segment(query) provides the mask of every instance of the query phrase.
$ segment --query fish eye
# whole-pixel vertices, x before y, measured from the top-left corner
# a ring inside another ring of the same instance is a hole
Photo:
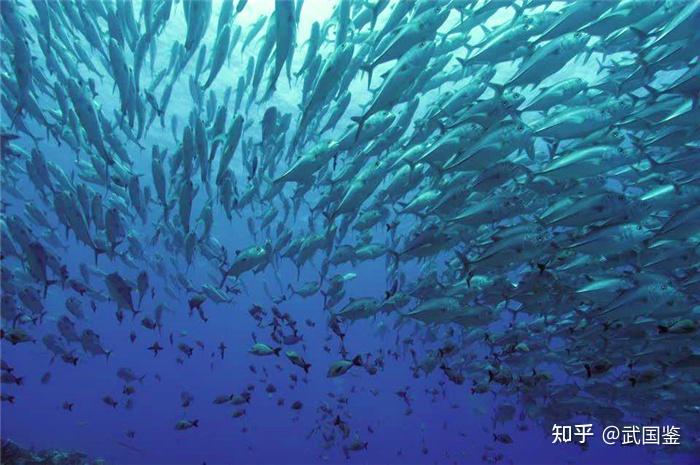
[[[618,153],[622,154],[624,151],[622,147],[620,147],[617,149]]]

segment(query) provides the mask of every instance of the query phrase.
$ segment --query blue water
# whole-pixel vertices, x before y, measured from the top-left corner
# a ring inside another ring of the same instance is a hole
[[[322,455],[331,463],[441,463],[478,464],[488,446],[506,454],[506,459],[519,464],[571,463],[620,464],[647,463],[648,455],[642,446],[624,448],[603,445],[597,436],[585,454],[574,444],[553,445],[551,436],[531,424],[529,431],[519,432],[511,425],[498,430],[511,433],[515,443],[505,446],[494,442],[491,435],[493,395],[470,395],[468,387],[450,384],[438,369],[427,377],[413,378],[406,360],[386,359],[385,370],[372,377],[361,369],[331,381],[325,377],[325,367],[338,358],[323,351],[326,333],[320,295],[305,299],[296,297],[279,307],[301,321],[307,317],[317,322],[316,328],[303,328],[306,360],[312,364],[307,384],[301,381],[302,370],[290,369],[285,359],[258,359],[247,353],[256,324],[246,312],[252,303],[266,303],[261,282],[272,277],[267,273],[245,280],[251,296],[240,295],[232,305],[204,304],[210,322],[204,323],[197,316],[187,317],[187,303],[168,303],[174,314],[168,314],[162,336],[131,322],[128,315],[122,325],[116,325],[113,303],[98,304],[97,313],[88,315],[90,326],[100,334],[105,347],[115,349],[111,358],[83,356],[75,368],[58,361],[51,364],[41,343],[18,346],[3,344],[3,356],[26,378],[25,385],[16,390],[16,405],[3,404],[2,433],[22,444],[43,448],[76,449],[117,464],[220,464],[243,463],[292,464],[323,463]],[[348,461],[338,446],[324,451],[318,433],[310,439],[304,438],[320,418],[316,407],[321,403],[334,404],[328,393],[348,397],[352,428],[369,444],[367,450],[352,454]],[[376,325],[362,320],[354,324],[347,334],[347,349],[352,354],[395,348],[393,331],[382,337],[376,336]],[[377,295],[383,292],[383,259],[354,268],[359,277],[348,286],[348,295]],[[216,395],[243,391],[250,382],[256,386],[243,418],[230,418],[234,406],[211,404]],[[203,340],[206,350],[196,348],[193,356],[182,365],[175,363],[176,349],[167,342],[169,332],[187,332],[187,341]],[[124,410],[123,382],[115,376],[118,367],[130,367],[138,374],[148,374],[143,383],[135,383],[134,409]],[[180,432],[173,428],[181,418],[200,419],[198,428]],[[409,387],[413,413],[407,416],[405,402],[394,392]],[[296,279],[296,269],[283,262],[280,271],[282,279]],[[166,349],[155,358],[145,348],[158,339]],[[182,390],[194,395],[194,401],[188,409],[180,408]],[[264,384],[248,368],[251,364],[270,373]],[[103,395],[111,395],[121,403],[115,410],[100,401]],[[78,246],[70,249],[76,260],[91,260]],[[229,347],[222,361],[214,348],[222,340]],[[47,306],[60,308],[64,302],[56,291]],[[295,389],[290,389],[289,373],[298,373],[300,380]],[[272,397],[263,391],[269,381],[279,390]],[[42,385],[39,379],[47,371],[53,373],[49,385]],[[158,288],[155,300],[143,299],[146,308],[161,302]],[[65,401],[76,403],[72,413],[64,411],[60,406]],[[297,399],[305,405],[298,414],[289,407]],[[235,227],[228,230],[248,241],[247,232]],[[445,388],[434,400],[424,390]],[[123,442],[144,451],[140,454],[117,444]],[[132,327],[138,336],[132,345],[128,339]],[[124,435],[130,429],[137,433],[132,441]],[[302,279],[314,277],[311,270],[302,274]],[[286,399],[285,406],[275,405],[278,398]],[[158,372],[161,382],[153,378]]]

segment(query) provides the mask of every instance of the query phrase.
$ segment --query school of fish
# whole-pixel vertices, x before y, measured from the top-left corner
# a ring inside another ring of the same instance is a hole
[[[69,1],[0,1],[2,20],[2,218],[2,345],[42,345],[47,358],[72,366],[86,357],[109,357],[121,348],[105,346],[90,324],[92,312],[115,312],[114,324],[134,328],[125,344],[142,344],[144,355],[185,361],[204,347],[223,359],[227,350],[246,353],[253,372],[274,361],[296,381],[319,369],[327,378],[380,376],[386,363],[404,359],[413,376],[434,378],[435,396],[446,382],[462,385],[465,395],[496,397],[493,445],[485,445],[483,462],[498,463],[512,438],[496,424],[534,422],[548,435],[551,425],[584,416],[601,424],[672,419],[690,438],[672,451],[700,455],[700,397],[700,135],[700,2],[689,0],[640,0],[564,2],[549,0],[339,0],[330,16],[301,31],[300,20],[317,0],[275,0],[273,11],[242,27],[237,18],[251,6],[244,1]],[[224,341],[193,341],[168,323],[170,312],[186,311],[205,324],[216,324],[218,309],[234,305],[249,283],[262,280],[266,293],[238,317],[258,322],[249,347],[239,349]],[[362,454],[371,444],[368,434],[352,423],[349,395],[318,401],[316,427],[307,436],[347,454]],[[372,352],[346,345],[358,320],[370,320],[396,346]],[[125,400],[106,393],[102,401],[112,408],[128,408],[147,375],[107,363],[104,371],[123,380]],[[382,294],[360,295],[345,292],[360,262],[370,263],[385,280]],[[22,395],[22,368],[2,358],[2,401],[12,403]],[[254,386],[212,399],[240,417],[255,406]],[[326,331],[326,350],[338,361],[318,367],[303,336],[306,331]],[[322,294],[321,321],[296,310],[307,299]],[[207,420],[190,415],[171,427],[184,432]],[[279,266],[294,265],[298,279],[281,278]],[[68,249],[89,252],[90,260],[73,261]],[[75,160],[55,159],[55,148],[72,153]],[[182,408],[190,405],[194,394],[182,392]],[[305,405],[289,401],[285,408],[300,412]],[[410,410],[411,396],[398,392]]]

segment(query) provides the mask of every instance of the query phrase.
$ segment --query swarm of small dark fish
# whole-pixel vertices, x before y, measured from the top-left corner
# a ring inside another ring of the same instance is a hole
[[[116,323],[149,330],[148,340],[130,336],[159,358],[161,350],[184,364],[195,352],[212,349],[212,362],[226,357],[227,341],[195,341],[168,325],[168,314],[184,302],[193,319],[216,320],[215,307],[232,304],[254,276],[264,276],[266,295],[247,313],[258,323],[250,347],[228,349],[247,354],[262,385],[221,394],[213,403],[229,406],[234,418],[243,417],[257,396],[275,396],[279,387],[267,383],[267,365],[289,371],[292,388],[310,371],[321,370],[328,378],[376,375],[391,359],[407,359],[415,376],[432,376],[441,383],[427,396],[443,397],[445,381],[475,395],[495,394],[501,405],[494,414],[497,423],[531,420],[545,429],[584,416],[602,424],[671,419],[690,437],[698,432],[700,353],[700,185],[697,166],[700,161],[700,2],[631,0],[557,3],[548,0],[498,1],[338,1],[331,17],[299,33],[303,1],[276,1],[274,12],[243,28],[236,19],[246,3],[226,0],[214,12],[209,1],[145,1],[137,12],[131,2],[32,2],[0,1],[2,12],[2,298],[3,344],[42,343],[51,359],[74,366],[86,357],[108,357],[120,348],[105,346],[88,321],[97,308],[112,308]],[[368,449],[368,434],[350,419],[347,397],[333,398],[314,406],[287,399],[286,410],[318,413],[317,427],[308,434],[350,456]],[[328,333],[326,349],[337,357],[332,366],[318,366],[302,339],[317,323],[299,322],[285,310],[287,301],[322,295]],[[370,319],[382,333],[395,332],[396,348],[372,353],[350,353],[344,344],[356,321]],[[386,292],[378,295],[348,295],[345,285],[356,276],[351,267],[369,261],[386,280]],[[128,401],[106,392],[102,402],[114,408],[127,408],[149,374],[111,367],[124,382]],[[3,402],[21,395],[21,368],[3,364]],[[284,260],[295,264],[300,279],[285,283],[277,271]],[[65,251],[79,247],[89,251],[95,260],[73,264]],[[397,398],[411,414],[411,399],[422,393],[401,389]],[[52,156],[56,145],[75,153],[72,165]],[[207,421],[188,417],[173,426],[181,432]],[[699,454],[698,443],[688,440],[675,450]],[[246,226],[254,242],[241,242],[235,231]],[[183,391],[182,407],[188,409],[197,397]],[[494,442],[511,443],[511,436],[494,431]]]

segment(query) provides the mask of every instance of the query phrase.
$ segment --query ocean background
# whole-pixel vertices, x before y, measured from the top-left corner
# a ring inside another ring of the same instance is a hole
[[[187,295],[179,290],[180,302],[167,297],[157,275],[149,274],[156,296],[144,298],[142,310],[152,310],[161,302],[167,308],[161,333],[144,328],[128,314],[120,325],[115,319],[113,302],[98,302],[96,313],[85,307],[87,319],[78,323],[78,329],[92,328],[113,353],[109,358],[81,355],[77,367],[51,360],[39,336],[56,331],[54,322],[64,311],[64,301],[71,293],[53,285],[45,302],[48,312],[36,333],[37,343],[13,346],[2,341],[2,355],[25,380],[22,386],[2,385],[3,391],[17,396],[15,404],[1,404],[2,435],[28,447],[78,450],[115,464],[300,464],[323,463],[383,464],[482,463],[483,454],[503,454],[502,463],[527,464],[599,464],[700,463],[697,458],[676,456],[670,461],[654,455],[654,446],[605,446],[600,439],[601,425],[594,422],[595,435],[586,451],[574,444],[554,445],[548,430],[527,420],[516,421],[522,407],[516,399],[495,398],[492,394],[474,395],[469,392],[470,377],[464,386],[453,385],[438,369],[428,376],[413,377],[404,339],[424,337],[407,326],[397,331],[390,316],[355,322],[347,330],[346,347],[351,355],[391,349],[407,357],[385,357],[385,368],[372,377],[362,368],[335,379],[326,379],[326,367],[338,359],[337,353],[324,352],[328,332],[321,294],[306,299],[295,295],[278,306],[297,320],[304,340],[295,347],[313,367],[306,379],[282,357],[257,358],[248,353],[253,331],[266,338],[247,312],[254,303],[268,309],[272,304],[263,287],[265,282],[274,295],[318,277],[320,251],[297,280],[297,270],[289,260],[280,259],[278,277],[270,266],[263,273],[243,275],[244,291],[229,304],[204,303],[208,323],[187,311]],[[139,151],[129,144],[134,170],[150,182],[150,146],[156,144],[172,153],[175,147],[169,123],[172,114],[180,115],[180,130],[192,106],[186,78],[196,63],[196,54],[176,84],[163,128],[156,120],[145,138],[147,150]],[[348,398],[345,410],[353,435],[368,443],[366,450],[351,453],[347,459],[338,445],[325,450],[318,432],[307,439],[322,414],[316,409],[322,403],[337,405],[329,393]],[[346,284],[347,296],[382,296],[386,288],[386,259],[337,266],[335,273],[355,272],[357,277]],[[229,251],[265,241],[263,235],[251,236],[245,218],[262,216],[263,211],[247,208],[230,223],[217,207],[213,233]],[[289,85],[283,72],[273,98],[264,105],[253,105],[245,118],[254,124],[248,131],[257,139],[264,109],[275,104],[281,113],[291,112],[296,122],[302,79]],[[304,57],[303,45],[313,21],[322,21],[331,16],[335,3],[322,0],[305,0],[298,28],[297,47],[293,69],[298,69]],[[262,32],[241,56],[239,47],[211,87],[219,99],[244,71],[250,54],[258,51]],[[167,66],[171,41],[184,39],[185,26],[181,3],[176,4],[165,32],[158,39],[158,58],[153,67]],[[72,275],[78,275],[79,263],[93,263],[93,252],[76,242],[73,233],[66,241],[62,226],[55,232],[66,242],[62,254]],[[496,443],[492,436],[494,407],[505,402],[517,406],[516,420],[496,428],[513,436],[513,444]],[[353,102],[333,134],[340,137],[369,98],[365,79],[354,79],[352,86]],[[45,139],[38,145],[48,159],[58,163],[69,176],[76,166],[76,155],[67,147]],[[242,392],[250,383],[256,386],[243,418],[231,418],[233,406],[211,404],[217,395]],[[270,14],[274,8],[273,0],[251,0],[234,21],[243,27],[243,35],[260,14]],[[199,256],[189,269],[181,256],[176,263],[197,285],[219,280]],[[148,226],[137,228],[148,256],[162,255],[170,267],[168,252],[161,247],[148,245],[161,212],[152,207]],[[134,385],[133,410],[124,409],[123,381],[115,374],[123,366],[147,377]],[[109,79],[97,83],[97,99],[106,115],[119,108],[119,98]],[[550,79],[577,76],[593,81],[598,70],[594,60],[585,65],[578,60]],[[169,334],[196,347],[192,357],[176,363],[177,349],[168,343]],[[138,271],[101,256],[99,268],[134,278]],[[216,5],[203,43],[214,44],[218,7]],[[199,427],[177,432],[173,426],[182,419],[199,419]],[[21,212],[23,204],[6,198],[5,216]],[[509,20],[514,12],[506,8],[492,18],[493,25]],[[37,198],[32,184],[15,186],[31,201]],[[293,226],[300,234],[307,226],[305,207]],[[418,275],[420,266],[413,261],[403,268],[409,279]],[[411,400],[412,413],[395,391],[407,388]],[[165,349],[156,357],[145,348],[157,340]],[[180,407],[183,390],[195,397],[188,409]],[[512,71],[512,63],[502,63],[494,80]],[[421,96],[421,109],[445,88]],[[120,403],[113,409],[100,400],[109,394]],[[223,340],[228,348],[222,361],[215,347]],[[231,164],[242,179],[244,175],[238,155]],[[195,218],[204,202],[199,195],[192,210]],[[385,236],[381,223],[374,232],[381,243]],[[72,413],[62,409],[63,401],[75,403]],[[32,144],[24,135],[16,144],[29,148]],[[290,372],[299,375],[299,382],[290,388]],[[300,411],[291,410],[290,405],[297,400],[304,404]],[[278,389],[273,395],[264,391],[268,382]],[[442,392],[434,398],[425,391],[437,388]],[[50,383],[42,384],[40,378],[50,371]],[[390,63],[377,69],[375,77],[391,67]],[[146,60],[143,76],[149,76],[151,64]],[[315,328],[306,327],[304,319],[314,320]],[[128,339],[133,329],[137,337],[133,344]],[[519,431],[515,424],[526,424],[527,431]],[[268,372],[267,381],[261,382],[263,368]],[[419,354],[423,350],[418,342],[412,346]],[[136,433],[134,439],[125,436],[130,429]],[[39,135],[43,129],[27,124]],[[202,341],[204,349],[195,346],[192,341]],[[134,11],[140,11],[140,2],[134,2]],[[646,424],[642,418],[629,424]]]

